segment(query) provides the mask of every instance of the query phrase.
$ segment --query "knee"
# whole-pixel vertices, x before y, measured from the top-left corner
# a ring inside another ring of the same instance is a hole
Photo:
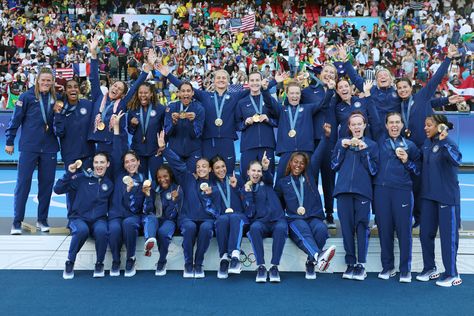
[[[197,230],[196,225],[194,222],[188,221],[190,222],[184,222],[181,226],[181,232],[183,236],[191,236],[195,235]]]
[[[285,236],[285,238],[288,234],[288,225],[285,223],[279,223],[275,226],[274,230],[275,234],[279,235],[280,236]]]
[[[228,227],[230,220],[229,216],[225,215],[222,215],[218,217],[215,223],[217,228],[223,228]],[[205,223],[202,224],[202,225],[203,226]]]
[[[249,233],[251,236],[258,235],[262,235],[263,228],[259,223],[255,223],[250,226]]]

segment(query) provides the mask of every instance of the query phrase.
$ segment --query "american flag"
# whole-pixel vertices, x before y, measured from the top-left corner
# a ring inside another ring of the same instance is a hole
[[[156,45],[157,46],[161,48],[163,48],[167,43],[168,45],[168,40],[156,39],[155,43]]]
[[[242,19],[238,18],[230,19],[230,31],[235,34],[235,33],[242,32],[253,31],[255,27],[256,21],[256,19],[255,14],[252,14],[245,16]]]
[[[73,78],[74,74],[74,72],[72,68],[57,68],[54,72],[55,77],[57,77],[61,74],[64,79],[68,80]]]

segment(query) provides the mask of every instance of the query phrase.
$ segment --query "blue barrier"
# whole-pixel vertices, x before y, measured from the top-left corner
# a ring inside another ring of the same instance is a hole
[[[448,120],[454,124],[454,130],[450,132],[451,137],[458,143],[463,156],[463,165],[474,165],[474,112],[470,113],[462,114],[454,113],[456,114],[447,114]],[[3,151],[6,141],[5,136],[5,129],[7,128],[12,112],[8,112],[0,112],[0,144],[1,148],[0,155],[0,162],[14,162],[18,161],[18,142],[21,131],[21,128],[15,140],[15,152],[13,156],[8,155]],[[235,146],[237,157],[237,161],[240,161],[240,140],[235,141]]]

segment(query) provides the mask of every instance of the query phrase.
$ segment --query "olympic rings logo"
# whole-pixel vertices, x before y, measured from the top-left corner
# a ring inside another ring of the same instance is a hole
[[[254,254],[255,253],[249,253],[248,255],[242,250],[241,249],[239,259],[243,266],[245,267],[249,267],[254,263],[256,262],[256,258]]]

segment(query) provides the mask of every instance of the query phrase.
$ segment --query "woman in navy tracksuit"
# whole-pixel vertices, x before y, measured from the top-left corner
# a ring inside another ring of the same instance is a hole
[[[92,102],[86,99],[79,99],[79,82],[75,79],[71,79],[66,82],[65,93],[61,102],[57,108],[54,115],[54,129],[55,135],[59,138],[61,150],[61,155],[66,171],[70,164],[74,163],[78,159],[82,161],[82,170],[89,170],[92,166],[92,157],[95,151],[94,143],[88,140],[88,133],[92,115]],[[75,191],[66,194],[67,198],[67,203],[68,211],[70,213]]]
[[[31,183],[34,170],[38,165],[38,220],[36,225],[44,232],[49,231],[49,226],[47,221],[51,195],[53,187],[57,161],[57,153],[59,149],[59,144],[53,132],[53,121],[54,113],[53,106],[57,98],[54,86],[53,74],[49,68],[41,68],[35,83],[35,86],[20,95],[8,127],[5,132],[6,138],[5,153],[12,155],[14,151],[14,141],[19,127],[21,126],[21,135],[19,143],[20,154],[19,158],[17,180],[14,195],[14,217],[11,232],[12,236],[22,234],[21,223],[24,219],[26,204],[31,187]]]
[[[314,151],[313,128],[313,117],[327,102],[320,103],[300,104],[301,92],[301,88],[299,84],[295,82],[290,82],[287,87],[287,99],[282,106],[269,94],[268,90],[264,90],[263,94],[264,98],[265,106],[269,108],[274,116],[278,118],[278,128],[276,154],[280,156],[277,172],[277,180],[283,177],[286,166],[292,153],[297,152],[304,152],[310,155]],[[333,90],[327,93],[329,99],[332,96]]]
[[[90,66],[91,72],[89,78],[92,90],[91,95],[92,101],[94,105],[93,118],[89,131],[89,139],[95,142],[97,146],[97,151],[103,151],[111,153],[113,145],[113,125],[114,127],[113,117],[121,111],[125,112],[127,104],[131,99],[140,85],[147,79],[148,72],[152,70],[156,56],[153,50],[149,50],[147,64],[143,65],[143,70],[129,91],[125,82],[121,81],[116,81],[109,89],[108,93],[104,96],[100,88],[99,73],[99,66],[97,56],[98,39],[95,37],[89,41],[89,51],[92,57]],[[128,135],[125,128],[125,119],[120,126],[120,134],[121,146],[124,151],[128,149]]]
[[[396,275],[393,250],[394,236],[396,230],[400,253],[400,282],[411,282],[412,222],[413,198],[413,188],[412,177],[419,177],[421,167],[420,152],[416,144],[400,135],[404,126],[400,112],[388,113],[385,122],[385,127],[389,137],[386,137],[381,124],[374,123],[374,130],[379,137],[377,141],[379,149],[379,170],[374,179],[374,198],[373,203],[379,235],[381,250],[381,261],[383,270],[379,273],[378,278],[386,280]]]
[[[329,103],[331,99],[332,94],[327,91],[328,85],[331,85],[331,81],[336,81],[338,73],[336,67],[330,63],[326,63],[322,68],[320,74],[316,77],[310,70],[311,81],[307,88],[302,90],[301,99],[301,103],[315,103],[319,104],[325,102]],[[330,163],[330,158],[333,145],[326,145],[326,151],[321,162],[321,172],[322,184],[324,195],[324,205],[326,216],[326,222],[329,228],[335,228],[333,215],[334,199],[333,195],[335,182],[335,173],[331,170]],[[313,117],[313,128],[315,148],[317,148],[319,144],[324,137],[323,124],[328,123],[334,126],[334,123],[330,121],[331,113],[330,114],[331,108],[325,107]]]
[[[277,182],[275,189],[280,198],[285,209],[287,218],[289,223],[290,237],[297,245],[302,250],[309,256],[306,262],[306,279],[316,279],[315,264],[321,272],[326,270],[335,253],[335,247],[331,245],[328,249],[323,250],[328,237],[328,229],[324,222],[324,214],[316,180],[318,177],[323,153],[324,154],[331,131],[329,125],[325,125],[326,133],[320,145],[311,158],[305,153],[297,152],[292,154],[286,168],[285,176]],[[308,168],[311,163],[312,167]]]
[[[257,271],[256,282],[267,282],[267,270],[265,265],[263,241],[265,237],[272,237],[273,241],[270,273],[270,282],[280,282],[278,266],[279,265],[288,233],[288,227],[284,212],[279,198],[273,188],[273,174],[269,171],[270,161],[264,154],[262,162],[254,161],[250,163],[247,172],[249,180],[242,191],[245,214],[250,221],[250,227],[247,236],[252,246],[258,268]]]
[[[184,194],[181,186],[177,184],[172,169],[167,165],[162,165],[158,170],[156,176],[156,182],[158,185],[155,191],[154,204],[159,223],[158,236],[158,244],[159,254],[160,254],[155,273],[156,276],[162,276],[166,275],[166,268],[168,249],[174,233],[176,229],[177,220],[182,209],[184,200]]]
[[[97,259],[93,276],[96,277],[104,277],[104,260],[107,247],[107,213],[109,209],[110,201],[113,190],[113,183],[105,175],[110,163],[107,154],[103,153],[96,153],[93,158],[93,173],[77,173],[78,166],[74,163],[69,165],[68,169],[62,179],[58,180],[54,188],[55,194],[61,194],[75,192],[76,197],[71,207],[71,211],[68,215],[68,225],[71,231],[72,238],[70,243],[68,257],[63,274],[63,279],[72,279],[74,276],[74,265],[77,255],[89,236],[93,236],[95,240],[96,253]]]
[[[212,237],[213,237],[214,221],[218,214],[211,204],[211,200],[206,193],[210,188],[210,182],[209,175],[211,171],[209,163],[206,159],[202,158],[196,162],[195,174],[188,170],[186,164],[168,147],[165,148],[165,134],[161,131],[159,139],[159,146],[164,157],[172,168],[178,183],[182,188],[185,195],[183,206],[178,219],[178,224],[183,236],[183,248],[185,264],[183,274],[183,278],[203,278],[205,275],[203,268],[204,255],[208,248]],[[193,257],[193,249],[197,239],[197,245],[195,254]]]
[[[110,272],[111,276],[120,276],[120,254],[123,242],[127,250],[126,254],[125,277],[133,277],[136,273],[135,263],[136,243],[139,231],[143,229],[146,241],[144,246],[145,250],[145,255],[151,255],[151,251],[156,242],[156,235],[158,223],[153,205],[153,199],[151,196],[151,181],[147,180],[139,171],[140,160],[138,155],[132,150],[124,152],[122,150],[120,136],[120,122],[125,113],[120,112],[114,119],[113,159],[112,160],[113,173],[115,177],[115,181],[114,192],[108,216],[109,242],[113,260]]]
[[[146,82],[140,84],[137,91],[127,106],[128,111],[127,126],[128,131],[132,136],[130,148],[138,154],[140,159],[140,166],[139,170],[147,179],[151,173],[152,178],[155,177],[158,168],[162,165],[163,161],[162,156],[155,156],[158,149],[157,138],[158,132],[162,130],[163,126],[165,107],[160,104],[156,95],[155,88],[152,84]]]
[[[249,221],[244,214],[242,202],[240,195],[240,190],[243,185],[242,181],[235,176],[235,173],[227,177],[227,170],[225,162],[220,156],[215,156],[210,162],[215,179],[212,184],[212,190],[208,192],[214,207],[218,214],[215,224],[217,241],[219,250],[220,264],[217,277],[221,279],[227,278],[229,273],[240,274],[241,270],[240,257],[240,248],[243,232]]]
[[[202,157],[201,147],[202,143],[201,139],[204,125],[205,115],[204,109],[199,102],[193,100],[194,93],[192,85],[188,82],[183,82],[179,87],[180,100],[172,103],[166,108],[165,121],[165,133],[167,137],[169,146],[175,153],[179,155],[182,160],[186,162],[188,169],[194,169],[197,161]]]
[[[348,123],[352,138],[343,138],[339,139],[334,149],[331,164],[332,169],[338,172],[334,195],[337,199],[338,211],[343,238],[347,268],[342,277],[347,279],[364,280],[367,275],[364,267],[367,255],[369,236],[370,203],[372,199],[372,178],[378,171],[378,147],[376,143],[363,135],[367,124],[364,115],[359,112],[354,112],[350,117]],[[357,258],[354,243],[354,233],[357,233]]]
[[[442,277],[435,283],[440,286],[447,287],[463,283],[456,268],[456,259],[459,240],[457,217],[455,208],[460,202],[460,192],[457,174],[462,157],[457,145],[448,136],[448,131],[454,127],[444,115],[431,115],[425,119],[425,131],[427,138],[422,148],[423,162],[421,195],[422,201],[420,225],[420,238],[423,255],[423,270],[416,278],[420,281],[427,281],[438,278],[440,275],[437,271],[435,263],[434,242],[438,228],[440,234],[442,259],[445,270]]]
[[[264,105],[263,94],[261,93],[262,77],[259,72],[253,72],[249,74],[249,81],[250,95],[244,97],[238,101],[236,112],[236,118],[239,123],[238,130],[241,131],[240,152],[241,152],[240,165],[241,175],[247,171],[250,161],[257,160],[261,160],[265,151],[268,159],[270,159],[270,171],[274,174],[275,164],[274,158],[275,142],[274,128],[277,127],[277,120],[271,116],[268,108]]]

